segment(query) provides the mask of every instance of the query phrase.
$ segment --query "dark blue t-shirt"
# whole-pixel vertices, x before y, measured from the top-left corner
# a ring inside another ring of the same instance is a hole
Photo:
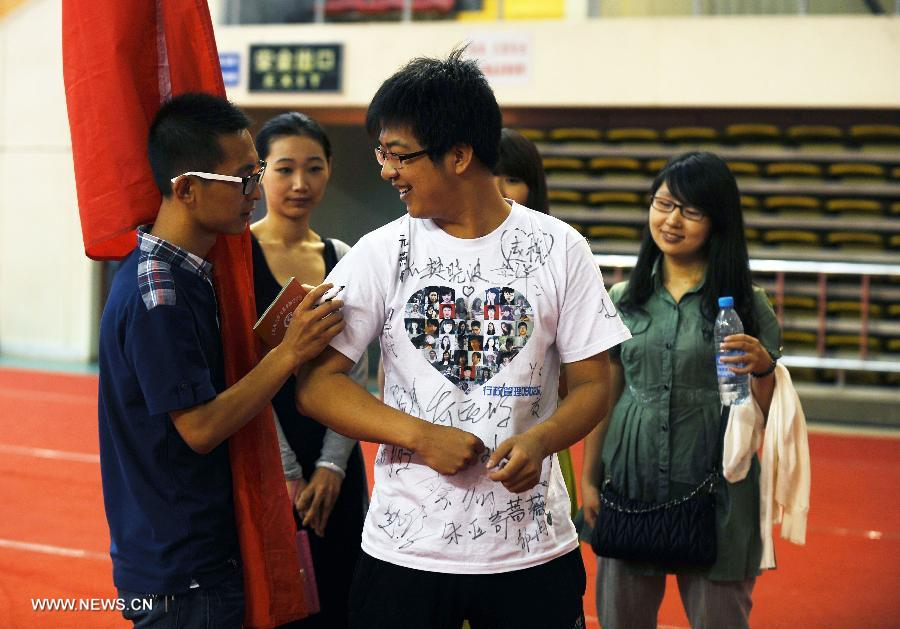
[[[172,263],[156,270],[151,281],[162,281],[167,287],[167,297],[152,304],[142,296],[138,278],[140,250],[136,249],[120,264],[101,321],[99,355],[100,373],[99,404],[100,455],[105,507],[110,530],[114,582],[119,589],[141,593],[171,594],[215,582],[234,564],[239,554],[232,496],[232,479],[226,441],[205,456],[192,451],[179,434],[168,412],[192,407],[212,399],[225,388],[222,353],[215,294],[210,282],[195,271]]]

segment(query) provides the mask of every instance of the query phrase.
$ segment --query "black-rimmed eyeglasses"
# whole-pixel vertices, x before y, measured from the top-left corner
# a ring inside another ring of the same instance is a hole
[[[386,163],[396,170],[401,170],[404,166],[404,162],[427,154],[428,150],[426,149],[403,154],[394,153],[389,151],[385,151],[379,147],[374,148],[377,163],[382,166]]]
[[[258,164],[259,170],[252,174],[245,177],[241,177],[211,173],[192,171],[183,173],[171,179],[173,184],[182,177],[189,176],[193,176],[209,180],[224,181],[237,183],[241,183],[242,187],[242,194],[246,196],[255,192],[259,185],[266,169],[267,163],[263,160],[259,160]]]
[[[695,207],[683,205],[665,197],[656,196],[652,196],[650,200],[650,204],[653,209],[665,213],[671,213],[675,210],[678,209],[683,217],[688,220],[695,221],[702,221],[706,216],[705,212]]]

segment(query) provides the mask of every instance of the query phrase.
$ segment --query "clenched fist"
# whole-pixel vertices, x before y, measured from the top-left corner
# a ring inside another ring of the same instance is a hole
[[[479,455],[485,447],[482,441],[476,436],[460,429],[430,424],[425,424],[421,441],[417,444],[416,451],[428,466],[440,473],[446,475],[453,475],[465,469],[477,461]]]

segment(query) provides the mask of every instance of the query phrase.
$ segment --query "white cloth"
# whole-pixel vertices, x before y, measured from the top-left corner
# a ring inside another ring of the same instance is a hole
[[[775,370],[775,386],[766,424],[757,402],[732,407],[726,432],[723,453],[723,474],[729,482],[737,482],[745,477],[761,440],[763,445],[760,475],[760,526],[763,548],[760,569],[771,569],[776,567],[772,529],[774,524],[781,523],[781,537],[795,544],[805,544],[811,480],[807,427],[801,404],[786,367],[778,363]]]
[[[385,376],[385,402],[392,407],[434,423],[456,427],[477,434],[489,449],[547,419],[556,410],[559,365],[591,357],[631,337],[604,290],[602,278],[585,239],[562,221],[514,204],[508,217],[494,232],[476,239],[455,239],[431,221],[403,216],[362,238],[335,268],[326,281],[346,287],[342,295],[346,328],[330,345],[355,362],[374,338],[380,337]],[[473,574],[510,571],[542,564],[576,548],[578,543],[569,515],[569,501],[555,455],[544,460],[539,485],[517,496],[486,476],[487,451],[479,462],[455,476],[443,476],[427,467],[414,451],[381,444],[374,467],[375,486],[362,537],[362,548],[368,555],[405,567],[444,573]],[[439,322],[442,335],[429,333],[432,294],[440,311],[452,304],[452,315]],[[443,336],[449,337],[452,366],[434,360],[431,351],[442,352]],[[471,367],[478,352],[478,367],[465,373],[456,365],[463,356]],[[481,329],[476,333],[462,311],[473,311]],[[457,335],[461,321],[467,325],[467,335]],[[473,335],[483,351],[470,349]],[[504,321],[504,312],[513,313],[514,319]],[[496,340],[490,343],[489,329],[494,331]],[[505,336],[503,322],[512,326]],[[502,352],[491,353],[496,344]]]
[[[765,423],[765,418],[756,400],[751,395],[751,400],[744,404],[731,406],[723,446],[723,476],[729,483],[735,483],[744,479],[749,471],[753,457],[758,451],[762,441]]]

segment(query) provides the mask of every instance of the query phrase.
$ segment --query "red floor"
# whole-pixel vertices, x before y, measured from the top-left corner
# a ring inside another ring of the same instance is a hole
[[[86,604],[103,605],[102,599],[115,597],[107,551],[108,538],[101,496],[96,428],[96,378],[0,368],[0,628],[41,627],[127,627],[116,611],[34,612],[32,599],[47,598],[98,599]],[[778,570],[763,574],[757,583],[751,620],[754,627],[800,627],[871,628],[900,626],[900,501],[895,493],[900,483],[900,443],[898,439],[824,435],[810,436],[813,480],[807,546],[777,542]],[[688,627],[676,592],[669,588],[659,616],[661,626]],[[597,627],[593,592],[595,564],[589,549],[583,549],[590,579],[584,607],[591,627]],[[367,459],[371,461],[372,447],[367,447]]]

